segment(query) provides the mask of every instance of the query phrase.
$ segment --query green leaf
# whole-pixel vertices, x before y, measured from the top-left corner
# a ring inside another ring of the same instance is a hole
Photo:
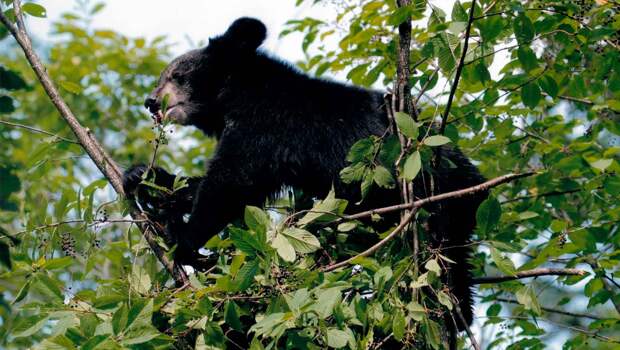
[[[373,277],[373,281],[375,284],[375,286],[382,286],[383,284],[391,279],[393,275],[393,273],[392,269],[388,266],[384,266],[378,270]]]
[[[321,247],[319,240],[311,233],[305,230],[297,228],[292,227],[284,230],[282,234],[288,241],[294,249],[296,251],[302,254],[306,254],[314,252]]]
[[[379,158],[382,164],[388,167],[392,167],[395,162],[400,154],[401,150],[401,146],[398,137],[395,135],[390,135],[385,137],[381,149],[379,153]]]
[[[30,2],[22,5],[22,11],[32,16],[41,18],[45,18],[47,15],[46,9],[42,6],[38,4]]]
[[[320,201],[314,205],[312,210],[298,221],[298,225],[303,226],[316,221],[327,221],[331,220],[338,215],[342,214],[346,207],[348,202],[346,200],[340,199],[335,198],[335,193],[332,189],[328,195],[324,200]],[[372,176],[371,179],[372,182]]]
[[[224,315],[225,313],[224,319],[227,325],[236,330],[243,333],[243,327],[237,309],[238,308],[234,301],[228,301],[225,306]]]
[[[419,151],[415,151],[415,152],[408,156],[405,162],[403,169],[403,176],[406,180],[410,181],[414,179],[421,170],[421,156]]]
[[[387,168],[386,168],[382,166],[377,166],[374,171],[373,179],[376,184],[383,188],[394,188],[395,181],[392,175]]]
[[[452,21],[464,22],[468,22],[468,15],[462,4],[458,1],[456,1],[453,6],[451,16]]]
[[[591,163],[590,164],[592,167],[601,171],[605,171],[613,162],[613,159],[600,159]]]
[[[498,250],[493,247],[490,248],[491,257],[493,261],[496,265],[499,270],[506,274],[514,276],[516,272],[516,269],[512,260],[508,258],[503,256]]]
[[[539,217],[539,214],[535,212],[529,211],[520,212],[518,216],[519,220],[527,220],[532,218]]]
[[[274,336],[279,336],[288,328],[294,326],[294,323],[288,322],[286,313],[279,312],[275,313],[269,314],[256,323],[250,328],[249,332],[254,332],[256,336],[265,336],[269,337]]]
[[[369,168],[362,162],[358,162],[351,165],[342,169],[339,174],[341,178],[344,183],[348,184],[356,182],[361,181],[364,177]]]
[[[117,335],[124,331],[127,324],[128,310],[127,306],[124,302],[114,313],[112,317],[112,329],[114,334]]]
[[[151,299],[135,298],[131,300],[131,305],[128,310],[126,322],[124,328],[128,329],[133,328],[140,328],[151,325],[151,319],[153,311],[153,300]]]
[[[448,137],[441,135],[434,135],[424,139],[423,142],[425,145],[433,147],[440,146],[448,143],[452,141]]]
[[[535,292],[531,286],[523,286],[517,291],[516,295],[517,301],[525,307],[525,308],[534,312],[537,314],[541,314],[541,309],[536,296]]]
[[[28,279],[22,286],[18,292],[15,298],[12,303],[13,304],[15,304],[24,299],[25,297],[28,293],[30,286],[32,282],[32,279]]]
[[[259,244],[255,236],[249,232],[235,227],[230,227],[229,232],[229,237],[237,248],[244,253],[250,256],[255,256],[258,252],[262,251],[263,245]]]
[[[399,7],[395,9],[395,10],[390,16],[388,19],[387,24],[391,26],[397,26],[409,19],[413,12],[411,7],[407,6],[402,6],[404,7]]]
[[[346,160],[352,163],[359,162],[367,157],[372,156],[374,148],[374,142],[369,138],[359,139],[356,143],[354,143],[349,152],[347,156]]]
[[[446,306],[447,309],[451,311],[453,308],[453,304],[449,295],[442,291],[439,291],[437,294],[438,301],[443,305]]]
[[[7,96],[0,96],[0,114],[6,114],[11,113],[16,110],[13,104],[13,99]]]
[[[334,328],[328,328],[326,336],[327,336],[327,343],[329,347],[336,348],[341,348],[347,345],[349,337],[347,333],[341,330]]]
[[[401,133],[409,138],[413,139],[417,139],[419,132],[419,127],[417,123],[413,119],[410,115],[402,112],[396,112],[394,116],[398,128]]]
[[[72,82],[66,81],[59,81],[59,84],[61,87],[69,92],[77,95],[82,93],[82,87],[78,84]]]
[[[410,317],[414,320],[419,322],[423,320],[426,316],[426,310],[423,306],[418,303],[414,301],[412,301],[406,305],[407,310],[409,313]]]
[[[407,324],[403,310],[399,308],[395,311],[392,323],[392,331],[394,336],[396,340],[401,341],[404,337]]]
[[[27,317],[21,317],[17,319],[18,322],[12,330],[12,336],[16,338],[24,337],[28,337],[36,333],[48,322],[49,316],[45,313],[39,314]]]
[[[68,256],[67,257],[57,258],[49,260],[47,260],[42,264],[41,268],[49,270],[62,269],[63,269],[70,266],[74,263],[74,259],[72,257]]]
[[[495,197],[489,196],[478,208],[476,216],[476,220],[478,227],[483,233],[487,233],[491,231],[498,224],[501,214],[501,208],[500,204]]]
[[[541,94],[539,86],[535,82],[531,82],[524,85],[521,89],[521,97],[524,104],[528,107],[533,109],[537,106],[541,98]]]
[[[557,83],[555,79],[549,75],[545,75],[538,80],[538,83],[541,89],[550,96],[554,98],[556,98],[558,94],[559,88]]]
[[[494,303],[496,304],[491,305],[486,311],[486,315],[490,317],[493,317],[498,316],[502,308],[500,304]]]
[[[10,90],[14,90],[25,89],[27,86],[26,82],[17,73],[2,66],[0,66],[0,89]]]
[[[92,337],[81,346],[81,350],[91,350],[98,349],[100,344],[104,343],[111,335],[112,334],[103,334],[101,335],[96,335]]]
[[[492,79],[487,67],[482,60],[474,67],[475,78],[480,81],[483,85],[488,81]]]
[[[429,271],[435,272],[434,273],[438,276],[442,275],[441,274],[442,269],[441,268],[437,261],[438,260],[432,259],[425,264],[425,268]]]
[[[538,60],[535,54],[529,46],[520,46],[517,51],[517,55],[520,62],[524,70],[528,72],[538,67]]]
[[[441,334],[439,325],[434,321],[428,318],[425,318],[421,328],[424,335],[427,343],[435,349],[440,349],[441,339]]]
[[[321,290],[318,292],[317,299],[316,303],[313,305],[312,309],[316,311],[321,318],[321,319],[325,319],[331,316],[336,305],[339,304],[342,299],[341,292],[341,288],[337,287]]]
[[[296,257],[295,250],[292,244],[281,234],[277,234],[273,239],[271,243],[272,247],[276,250],[279,256],[283,259],[288,262],[293,262]]]
[[[146,343],[161,335],[155,328],[151,327],[143,327],[134,329],[133,329],[124,336],[121,344],[126,346],[131,345]]]
[[[251,260],[253,261],[246,262],[239,270],[233,282],[237,283],[237,287],[239,291],[245,291],[252,283],[258,271],[259,267],[259,260]]]
[[[59,281],[48,276],[46,272],[41,272],[36,275],[36,283],[33,285],[36,289],[38,291],[50,299],[50,301],[54,301],[58,302],[63,300],[63,294],[59,286]]]
[[[271,225],[271,221],[267,213],[266,213],[261,209],[257,207],[253,206],[245,206],[244,218],[245,224],[252,230],[260,235],[264,235],[267,231]]]
[[[340,232],[347,232],[351,231],[357,227],[357,223],[355,222],[346,222],[338,225],[337,230]]]
[[[152,286],[151,279],[146,269],[140,264],[133,264],[132,271],[130,277],[130,284],[133,289],[137,292],[141,294],[148,294]]]
[[[530,19],[522,12],[513,20],[513,26],[518,43],[522,45],[531,42],[534,37],[535,29]]]

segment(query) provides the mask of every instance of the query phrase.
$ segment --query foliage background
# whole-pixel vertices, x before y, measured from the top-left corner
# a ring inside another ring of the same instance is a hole
[[[217,268],[207,275],[193,275],[191,288],[174,289],[139,234],[123,215],[123,205],[100,177],[48,100],[11,38],[0,26],[0,122],[0,275],[0,331],[3,348],[113,348],[185,346],[197,340],[197,348],[236,348],[233,342],[249,332],[253,348],[268,346],[377,348],[385,338],[440,348],[440,324],[434,315],[450,305],[434,302],[444,288],[436,277],[445,263],[437,252],[423,251],[419,261],[430,271],[429,281],[420,281],[421,270],[411,268],[406,235],[398,238],[372,258],[358,259],[359,267],[321,274],[316,265],[326,264],[315,250],[338,262],[355,254],[339,238],[372,230],[356,221],[323,227],[316,222],[334,220],[334,216],[306,216],[287,231],[281,221],[290,214],[289,209],[247,209],[245,220],[208,247],[222,253]],[[546,277],[479,286],[475,335],[484,348],[541,348],[548,347],[617,349],[618,344],[620,236],[618,228],[620,104],[619,5],[613,1],[550,2],[480,1],[474,31],[446,133],[491,178],[511,172],[540,171],[537,176],[495,189],[481,216],[473,259],[476,276],[507,275],[541,266],[576,267],[589,271],[587,276]],[[408,16],[414,18],[411,85],[421,111],[422,130],[442,112],[458,60],[470,3],[456,3],[450,14],[419,0],[402,10],[392,1],[349,1],[333,4],[333,18],[304,18],[290,21],[282,34],[303,33],[302,47],[307,55],[297,66],[315,75],[340,74],[358,86],[391,86],[396,67],[396,26]],[[83,2],[77,9],[53,23],[53,35],[36,47],[73,111],[122,166],[150,160],[155,132],[140,105],[171,55],[168,40],[134,38],[90,24],[103,5]],[[200,174],[215,143],[192,130],[169,129],[171,144],[158,149],[158,165],[190,175]],[[330,198],[317,204],[319,208],[338,213],[345,203]],[[31,2],[29,16],[42,16],[42,10]],[[14,125],[26,125],[58,135],[52,136]],[[434,292],[421,291],[420,282],[429,284]],[[370,166],[371,182],[378,168]],[[287,207],[287,198],[275,204]],[[420,300],[410,297],[418,289]],[[465,336],[461,346],[470,346]]]

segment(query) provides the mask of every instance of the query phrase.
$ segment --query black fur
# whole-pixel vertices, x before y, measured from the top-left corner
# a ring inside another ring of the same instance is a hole
[[[174,93],[177,120],[190,124],[219,139],[217,148],[204,177],[190,179],[190,187],[169,201],[173,204],[162,210],[163,216],[179,217],[186,212],[191,212],[187,225],[175,221],[180,253],[175,256],[181,259],[194,256],[197,249],[234,219],[240,217],[246,205],[262,205],[267,197],[280,191],[284,185],[300,188],[308,195],[323,198],[334,184],[337,197],[349,199],[351,212],[399,203],[398,191],[374,189],[361,205],[353,205],[360,200],[359,185],[348,186],[339,181],[339,171],[346,166],[345,158],[353,142],[371,135],[383,135],[388,125],[383,99],[383,93],[310,77],[257,49],[265,37],[265,26],[255,19],[243,18],[236,21],[225,34],[212,39],[206,48],[190,52],[174,60],[162,74],[159,85],[149,98],[152,102],[149,107],[153,112],[167,90]],[[475,223],[475,213],[479,204],[485,198],[484,194],[446,201],[430,209],[431,244],[435,247],[461,246],[467,244]],[[442,157],[451,161],[457,167],[441,166],[434,178],[437,191],[444,192],[479,184],[484,180],[474,166],[455,148],[443,147]],[[468,322],[472,319],[469,254],[471,248],[459,247],[446,250],[446,255],[457,262],[451,268],[451,285]],[[125,180],[127,194],[134,192],[145,167],[128,169]],[[156,182],[170,187],[174,177],[161,169],[156,169]],[[426,197],[429,188],[420,182],[415,184],[415,195]],[[153,199],[144,195],[143,205],[153,207]],[[178,210],[174,214],[165,210]]]

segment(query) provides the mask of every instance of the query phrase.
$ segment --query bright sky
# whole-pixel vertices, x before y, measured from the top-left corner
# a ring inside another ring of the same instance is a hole
[[[264,46],[269,51],[289,61],[295,61],[304,57],[301,48],[301,35],[291,35],[279,40],[278,35],[284,27],[284,23],[293,18],[302,18],[307,16],[332,19],[334,10],[329,6],[317,5],[311,7],[312,1],[308,0],[300,7],[295,6],[296,0],[176,0],[172,1],[154,0],[105,0],[106,6],[95,18],[94,27],[113,29],[129,36],[152,38],[165,34],[170,41],[177,44],[174,48],[175,55],[182,53],[191,47],[188,38],[195,43],[221,33],[238,17],[249,16],[262,20],[268,27],[268,38]],[[31,18],[28,24],[30,31],[39,38],[45,38],[49,32],[51,20],[56,20],[62,13],[76,8],[76,1],[68,0],[42,0],[38,2],[48,10],[48,19]],[[452,7],[453,0],[436,0],[431,2],[448,13]]]
[[[191,45],[188,39],[195,43],[206,40],[210,36],[223,33],[236,18],[246,16],[258,18],[266,24],[269,30],[265,48],[291,61],[303,58],[300,46],[301,36],[292,36],[279,40],[278,35],[287,20],[308,16],[325,17],[329,15],[327,7],[319,6],[310,7],[310,3],[295,8],[295,0],[208,0],[182,0],[168,1],[146,0],[107,0],[105,9],[96,15],[94,25],[98,28],[108,28],[133,37],[139,36],[149,38],[166,35],[170,41],[177,44],[174,48],[174,53],[179,54],[189,49]],[[40,38],[45,38],[49,32],[49,21],[56,19],[63,13],[76,7],[76,1],[43,0],[39,2],[48,10],[48,19],[30,18],[29,23],[30,31]]]

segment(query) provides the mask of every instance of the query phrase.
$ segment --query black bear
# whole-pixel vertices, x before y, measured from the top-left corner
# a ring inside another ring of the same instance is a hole
[[[145,105],[154,115],[158,114],[163,98],[167,96],[167,116],[182,125],[192,125],[219,140],[205,177],[187,179],[190,185],[166,200],[164,214],[174,219],[190,213],[187,223],[177,218],[173,231],[177,240],[176,258],[188,263],[208,239],[222,230],[228,223],[241,216],[246,205],[261,205],[268,197],[280,192],[284,186],[302,189],[305,194],[322,199],[333,186],[337,197],[348,199],[351,204],[360,200],[359,186],[346,185],[339,179],[339,173],[346,165],[347,152],[356,141],[373,135],[382,136],[389,126],[383,93],[307,76],[291,66],[257,49],[266,37],[266,28],[260,21],[250,18],[240,18],[234,22],[224,34],[210,39],[207,47],[189,52],[175,59],[162,73],[157,87],[146,100]],[[486,194],[480,194],[450,200],[428,209],[432,214],[429,223],[433,246],[450,247],[443,253],[455,261],[450,273],[459,280],[450,284],[468,323],[472,318],[468,240],[475,226],[475,212]],[[454,147],[442,147],[442,159],[449,159],[450,166],[440,166],[433,178],[435,188],[441,193],[480,184],[484,180],[475,167]],[[140,204],[148,208],[161,207],[140,184],[146,166],[134,166],[125,173],[124,183],[127,194],[136,193]],[[359,206],[351,205],[353,211],[396,204],[399,200],[398,190],[374,189]],[[155,180],[159,185],[171,187],[175,177],[161,168],[155,168]],[[415,182],[415,196],[425,197],[424,184]]]

